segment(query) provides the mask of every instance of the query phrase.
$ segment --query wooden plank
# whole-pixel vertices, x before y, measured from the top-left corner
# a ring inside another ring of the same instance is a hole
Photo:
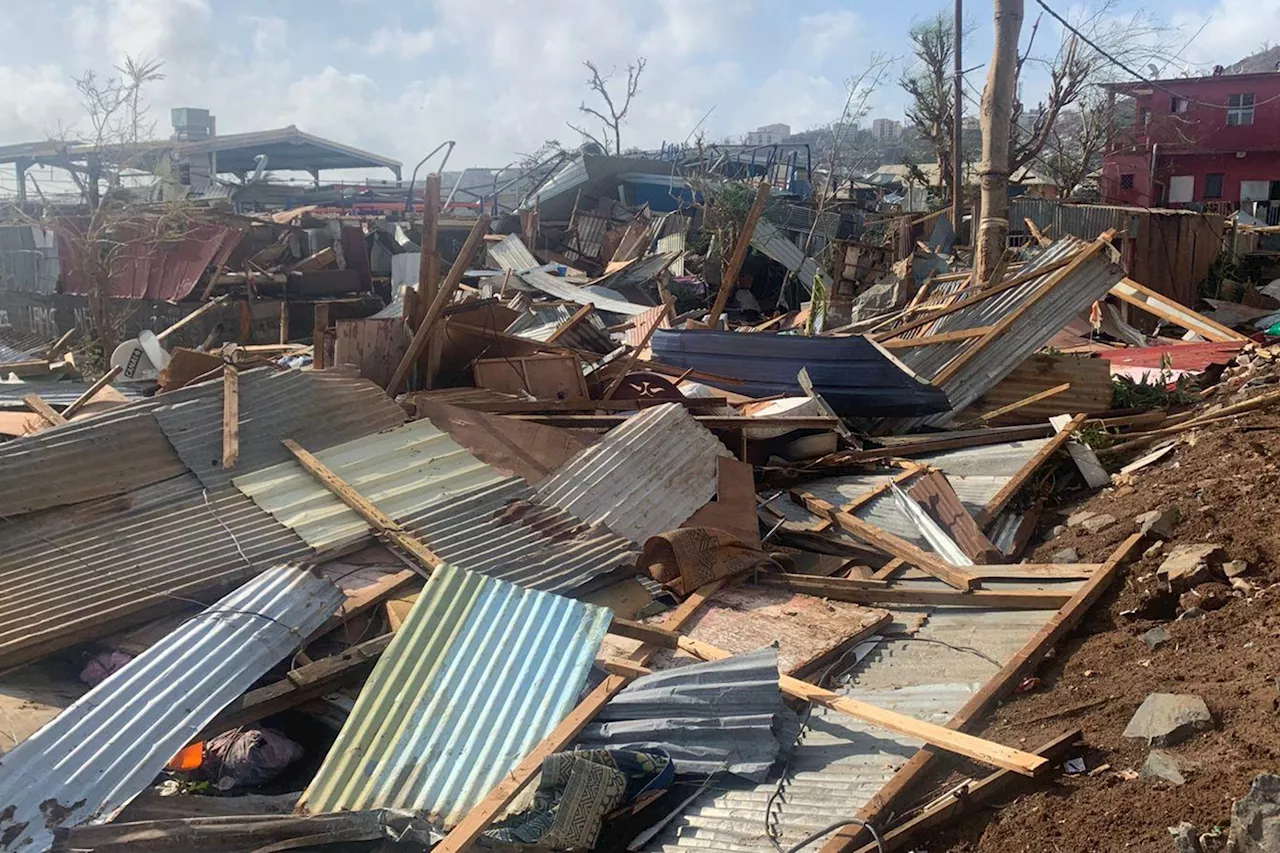
[[[278,340],[281,345],[289,343],[289,304],[287,299],[281,299],[278,304],[278,310],[279,314],[278,323]]]
[[[340,606],[339,611],[308,637],[301,645],[304,649],[311,643],[378,605],[410,584],[422,579],[423,574],[410,568],[398,572],[390,573],[368,586],[360,589],[353,595],[346,597]]]
[[[984,412],[988,421],[1006,423],[1037,423],[1063,412],[1098,414],[1111,409],[1113,390],[1110,366],[1104,359],[1072,354],[1037,353],[1028,357],[992,388],[987,391],[966,410],[964,417],[969,418]],[[1029,398],[1036,394],[1065,384],[1071,387],[1052,397],[1033,402]],[[1005,415],[992,411],[1007,407]],[[1022,402],[1018,408],[1012,408],[1010,404]]]
[[[1047,442],[988,502],[975,519],[978,524],[985,527],[1005,506],[1040,467],[1069,440],[1074,433],[1088,418],[1087,414],[1077,414],[1068,425]]]
[[[189,314],[169,326],[156,335],[157,340],[163,341],[180,329],[200,318],[226,302],[228,297],[220,296],[210,301],[205,303]]]
[[[529,356],[477,359],[473,365],[473,375],[476,386],[507,394],[529,394],[536,398],[557,399],[571,398],[587,399],[588,391],[580,357],[575,353],[543,353]]]
[[[1086,483],[1091,488],[1097,489],[1110,484],[1110,476],[1102,465],[1093,449],[1082,442],[1071,440],[1066,443],[1066,448]],[[1057,429],[1062,430],[1067,428],[1070,424],[1070,417],[1066,415],[1061,415],[1050,418],[1051,424]]]
[[[313,369],[322,370],[328,366],[327,346],[329,319],[329,302],[316,302],[313,307]]]
[[[694,415],[694,419],[710,430],[733,430],[764,426],[789,427],[793,429],[834,429],[834,420],[826,416],[783,416],[764,419],[735,416],[720,416]],[[532,414],[513,414],[509,417],[539,422],[555,426],[597,428],[611,428],[626,422],[630,418],[622,415]]]
[[[57,426],[67,423],[67,419],[51,407],[45,400],[35,393],[29,393],[22,397],[24,404],[32,411],[38,415],[50,426]]]
[[[661,318],[651,324],[638,344],[633,348],[624,365],[619,371],[601,396],[606,400],[610,399],[624,381],[626,376],[634,367],[641,354],[648,346],[653,335],[661,324]],[[672,297],[664,303],[665,310],[663,316],[673,316],[675,302]]]
[[[404,530],[401,526],[343,480],[323,463],[291,439],[285,439],[282,443],[294,456],[302,467],[371,526],[378,535],[411,557],[428,572],[443,565],[443,561],[426,547],[421,541]]]
[[[1006,791],[1019,777],[1005,770],[999,770],[968,786],[956,795],[929,807],[911,819],[882,834],[881,843],[877,844],[874,840],[859,848],[855,853],[888,853],[906,848],[912,839],[926,831],[938,828],[954,818]],[[1034,751],[1054,764],[1084,735],[1076,728],[1048,741]]]
[[[482,242],[492,219],[483,214],[475,223],[455,261],[431,304],[423,320],[416,330],[407,350],[387,387],[387,393],[393,397],[401,390],[409,373],[423,351],[430,334],[457,290],[473,256]]]
[[[385,387],[390,380],[408,345],[408,335],[401,320],[394,318],[338,319],[335,324],[333,365],[352,365],[358,368],[359,376]]]
[[[860,508],[891,489],[893,485],[898,485],[922,472],[928,469],[915,463],[905,463],[903,471],[889,478],[884,482],[859,495],[839,508],[841,512],[853,513]],[[828,518],[824,518],[813,528],[813,532],[822,532],[829,528],[833,522]]]
[[[1011,609],[1056,610],[1070,599],[1070,593],[1050,591],[1031,591],[1009,592],[986,590],[971,591],[914,589],[901,586],[869,586],[864,582],[854,579],[788,574],[760,574],[754,582],[762,586],[785,589],[834,600],[850,602],[869,606],[926,605]]]
[[[841,512],[829,503],[809,493],[798,490],[791,490],[792,497],[816,515],[829,519],[847,532],[892,555],[900,558],[957,589],[968,590],[978,586],[978,581],[970,574],[939,559],[900,537],[847,513]]]
[[[69,349],[69,342],[76,332],[76,328],[74,327],[64,333],[54,342],[49,347],[45,352],[44,357],[44,361],[51,362],[57,359]]]
[[[985,336],[994,326],[983,326],[974,328],[910,338],[895,338],[881,343],[887,349],[904,349],[943,344]]]
[[[737,238],[732,254],[724,270],[721,284],[706,322],[709,327],[716,328],[719,320],[736,286],[738,277],[758,222],[764,210],[771,189],[767,182],[762,181],[758,188],[756,196]]]
[[[840,461],[855,464],[895,458],[902,458],[948,450],[1021,441],[1043,437],[1051,433],[1052,428],[1045,423],[1023,427],[969,431],[968,435],[954,436],[944,435],[935,439],[915,440],[907,442],[895,442],[883,448],[859,451],[851,451],[840,455]]]
[[[545,343],[550,344],[554,344],[563,336],[585,320],[595,310],[593,305],[587,304],[579,307],[575,313],[566,321],[555,329],[555,331],[546,339]]]
[[[223,368],[223,406],[222,429],[222,470],[233,470],[238,461],[239,455],[239,381],[238,383],[239,371],[234,365],[226,364]]]
[[[1135,533],[1122,542],[1107,560],[1042,629],[1017,652],[948,722],[948,727],[958,729],[971,725],[991,708],[1001,698],[1018,686],[1022,680],[1081,620],[1088,611],[1103,595],[1118,575],[1121,567],[1143,541],[1141,534]],[[917,752],[855,817],[883,826],[883,818],[897,808],[931,766],[938,753],[926,747]],[[822,853],[842,853],[861,843],[864,833],[861,828],[844,828],[822,849]]]
[[[1067,382],[1047,389],[981,414],[977,418],[962,425],[967,426],[977,423],[988,422],[1005,415],[1071,390],[1071,383]]]
[[[1002,555],[998,548],[988,539],[962,502],[943,473],[939,471],[931,471],[910,487],[907,493],[910,498],[916,501],[933,520],[939,524],[973,562],[980,564],[1001,562]]]
[[[1225,326],[1189,308],[1126,277],[1114,286],[1110,293],[1127,303],[1178,326],[1193,331],[1212,342],[1248,342],[1248,337]]]

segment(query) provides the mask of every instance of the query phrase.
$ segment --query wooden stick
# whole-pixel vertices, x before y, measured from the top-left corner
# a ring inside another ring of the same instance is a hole
[[[626,375],[631,371],[642,352],[648,345],[660,324],[662,320],[658,319],[649,328],[638,345],[633,349],[623,367],[617,374],[603,394],[602,399],[609,401],[625,379]],[[674,298],[665,303],[665,315],[671,316],[674,306]]]
[[[1170,427],[1154,430],[1133,438],[1123,443],[1104,449],[1108,453],[1116,453],[1142,446],[1160,438],[1167,437],[1226,418],[1247,412],[1280,401],[1280,391],[1260,395],[1248,400],[1199,415]]]
[[[560,338],[586,319],[594,310],[594,306],[589,304],[581,306],[570,318],[558,327],[555,330],[545,341],[546,345],[555,344]]]
[[[754,202],[739,233],[730,259],[724,270],[721,284],[706,322],[710,328],[716,328],[719,320],[736,285],[738,276],[745,260],[750,243],[770,192],[770,185],[766,182],[762,181],[758,188]]]
[[[1082,413],[1075,416],[1066,427],[1054,436],[1032,457],[1023,466],[988,502],[974,519],[982,528],[993,519],[1041,466],[1068,441],[1078,428],[1086,421],[1088,416]]]
[[[431,331],[436,324],[458,288],[470,262],[488,230],[492,218],[482,215],[476,222],[440,289],[415,333],[406,351],[387,386],[388,395],[394,397],[400,390],[421,353]]]
[[[279,343],[282,345],[289,343],[289,304],[287,299],[281,299],[278,303],[278,333]]]
[[[327,367],[327,343],[329,320],[329,302],[316,302],[314,306],[313,335],[313,369],[322,370]]]
[[[754,580],[758,585],[791,590],[800,593],[841,601],[873,606],[890,605],[925,605],[1012,609],[1056,610],[1069,600],[1071,593],[1051,591],[1026,591],[1010,592],[986,590],[971,591],[915,589],[899,586],[867,586],[864,582],[845,578],[810,576],[791,574],[762,574]]]
[[[1215,342],[1248,342],[1249,338],[1193,310],[1126,277],[1114,286],[1110,292],[1114,296],[1155,316],[1197,333],[1207,340]]]
[[[1023,678],[1077,625],[1092,606],[1099,600],[1119,574],[1119,570],[1143,540],[1141,534],[1135,533],[1121,543],[1102,566],[1076,592],[1068,603],[1030,640],[948,721],[948,727],[959,729],[971,725],[1001,698],[1020,684]],[[925,748],[917,752],[856,816],[862,820],[878,823],[915,787],[916,783],[930,768],[938,753],[934,749]],[[860,828],[846,828],[822,848],[822,853],[842,853],[860,841],[864,831]]]
[[[239,453],[239,416],[238,399],[239,385],[238,381],[239,371],[234,365],[226,364],[223,368],[223,408],[222,431],[222,470],[233,470],[238,461]]]
[[[67,423],[67,420],[36,393],[29,393],[22,397],[24,404],[43,419],[48,426],[57,426]]]
[[[181,328],[191,323],[225,302],[228,297],[220,296],[207,302],[185,317],[179,320],[156,335],[157,339],[163,341]]]
[[[123,370],[123,366],[114,366],[96,381],[83,393],[62,411],[61,415],[65,420],[69,420],[98,393],[115,379]]]
[[[1039,402],[1070,390],[1071,384],[1067,382],[1029,396],[985,413],[962,425],[962,427],[989,421],[1007,414],[1029,405]]]
[[[64,353],[70,340],[76,332],[75,326],[58,338],[46,351],[44,357],[46,361],[54,361]]]
[[[926,335],[910,338],[896,338],[881,343],[887,349],[905,349],[950,343],[984,336],[992,330],[994,326],[982,326],[969,329],[964,329],[931,335]]]
[[[847,513],[841,512],[829,503],[809,493],[798,490],[791,490],[792,498],[820,517],[828,518],[847,532],[890,554],[898,557],[957,589],[968,590],[978,587],[979,583],[974,576],[924,551],[915,545],[889,532]]]
[[[369,586],[359,590],[353,595],[346,598],[341,605],[339,611],[308,637],[300,646],[304,649],[311,643],[373,608],[414,581],[421,580],[422,573],[413,569],[406,569],[384,576]]]
[[[841,512],[853,514],[858,509],[891,489],[893,485],[899,485],[903,482],[927,470],[926,467],[912,462],[904,463],[904,470],[853,499],[839,508]],[[822,532],[829,528],[833,522],[828,518],[824,518],[813,528],[814,532]]]
[[[429,573],[443,564],[442,560],[364,496],[359,493],[312,454],[290,439],[286,439],[282,442],[295,457],[302,467],[357,514],[379,534],[412,558]]]

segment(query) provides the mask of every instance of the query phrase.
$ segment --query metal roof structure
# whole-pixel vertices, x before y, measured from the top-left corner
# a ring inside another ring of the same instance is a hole
[[[864,723],[836,711],[815,706],[784,769],[775,769],[768,781],[755,786],[731,788],[723,784],[702,794],[642,849],[651,853],[683,853],[714,850],[718,853],[776,853],[766,833],[771,830],[785,849],[843,816],[851,816],[869,802],[923,743]],[[944,725],[992,675],[1052,617],[1054,611],[1011,611],[937,607],[894,609],[898,622],[924,622],[915,633],[881,637],[859,646],[856,663],[836,689],[845,695],[921,719]],[[942,583],[917,577],[902,583],[942,589]],[[816,852],[830,839],[829,835],[804,848]],[[769,812],[768,805],[776,790],[780,792]]]
[[[10,666],[103,636],[233,588],[276,562],[307,557],[312,552],[300,538],[231,488],[209,493],[190,473],[127,494],[0,521],[0,659]]]
[[[0,760],[0,852],[48,850],[55,829],[87,822],[107,823],[151,782],[169,760],[224,708],[331,616],[342,600],[342,593],[328,581],[297,567],[279,567],[269,570],[182,625],[111,676]]]
[[[865,336],[817,337],[767,332],[745,335],[734,332],[703,330],[661,329],[655,332],[651,343],[655,360],[672,367],[737,378],[725,389],[755,397],[803,394],[796,375],[806,368],[817,392],[840,414],[873,417],[926,414],[950,410],[947,394],[905,369],[889,352]]]
[[[573,707],[610,620],[611,611],[547,593],[532,591],[447,565],[435,571],[405,621],[373,670],[338,738],[299,802],[299,810],[314,813],[402,807],[418,811],[443,828],[456,824],[546,736]]]
[[[478,486],[493,485],[509,479],[479,460],[424,418],[375,435],[369,435],[322,449],[309,446],[304,438],[298,441],[335,473],[392,518],[400,518]],[[367,524],[295,461],[284,447],[279,448],[290,460],[235,477],[234,486],[319,551],[358,540],[371,532]]]
[[[600,749],[662,749],[673,758],[677,773],[705,776],[727,772],[754,781],[764,781],[781,748],[776,734],[788,712],[778,686],[778,655],[776,649],[768,648],[722,660],[682,666],[639,678],[617,694],[581,733],[573,748]]]
[[[509,270],[528,286],[553,297],[581,305],[590,304],[603,311],[630,316],[648,311],[652,306],[638,305],[621,299],[600,295],[552,274],[542,267],[517,235],[511,233],[498,242],[488,244],[488,255],[490,264],[501,270]]]
[[[195,154],[216,153],[218,173],[243,173],[255,171],[257,154],[267,154],[269,168],[275,171],[298,171],[382,167],[390,169],[399,177],[402,165],[400,161],[300,131],[295,125],[282,128],[242,133],[217,135],[201,141],[171,143],[180,154],[188,156]]]
[[[524,314],[507,326],[506,333],[531,340],[544,342],[575,315],[576,311],[563,304],[551,304],[531,303]],[[618,345],[608,333],[606,325],[597,312],[592,312],[557,339],[556,344],[603,355],[613,351]]]
[[[288,437],[314,451],[402,425],[406,417],[404,411],[374,383],[325,371],[274,370],[268,368],[243,372],[239,379],[239,461],[231,472],[222,468],[222,382],[202,384],[205,393],[155,409],[156,420],[185,464],[211,489],[227,485],[233,477],[293,459],[281,442]],[[167,395],[156,399],[167,402]]]
[[[0,408],[27,409],[21,397],[34,392],[38,393],[42,399],[56,409],[60,409],[72,403],[90,388],[92,383],[81,380],[60,380],[62,381],[8,383],[0,382]],[[111,389],[131,401],[144,399],[143,391],[153,383],[142,383],[118,381],[112,383]],[[3,364],[0,362],[0,373],[3,373]],[[0,356],[4,346],[0,343]]]
[[[828,289],[832,284],[829,275],[819,267],[815,258],[805,256],[804,252],[786,236],[782,229],[770,222],[763,217],[757,224],[750,243],[753,248],[785,267],[788,271],[797,274],[797,279],[806,291],[812,291],[816,279],[820,279]]]
[[[600,441],[580,452],[560,469],[538,485],[539,502],[562,508],[585,522],[605,524],[612,531],[642,545],[649,537],[678,527],[716,495],[718,477],[718,457],[733,458],[728,449],[680,404],[664,404],[646,409],[607,433]]]

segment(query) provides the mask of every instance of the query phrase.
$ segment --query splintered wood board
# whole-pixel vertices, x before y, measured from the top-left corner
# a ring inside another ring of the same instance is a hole
[[[888,611],[743,583],[738,583],[718,590],[690,620],[681,631],[684,635],[737,654],[748,653],[777,643],[779,647],[779,670],[785,674],[804,673],[828,664],[849,648],[851,640],[863,638],[867,631],[888,618]],[[664,651],[650,663],[651,668],[659,670],[700,662],[695,658],[682,652]],[[639,644],[610,636],[601,651],[602,655],[622,656]]]

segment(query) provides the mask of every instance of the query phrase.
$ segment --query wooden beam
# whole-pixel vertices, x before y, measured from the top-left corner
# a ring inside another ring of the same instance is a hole
[[[1076,430],[1087,420],[1088,416],[1082,413],[1075,416],[1066,427],[1055,435],[1032,456],[1014,476],[1010,478],[975,517],[975,521],[981,526],[988,524],[1005,506],[1040,467],[1069,440]]]
[[[946,450],[1006,443],[1033,439],[1052,434],[1051,425],[1043,424],[969,431],[968,435],[954,436],[943,435],[939,438],[894,443],[882,448],[844,453],[839,456],[841,462],[862,463],[895,458],[903,458]]]
[[[762,214],[770,192],[770,185],[763,180],[758,188],[756,196],[738,236],[730,259],[724,270],[721,284],[711,310],[707,318],[707,325],[713,329],[717,327],[720,316],[725,309],[735,287],[757,224]]]
[[[924,832],[938,827],[958,816],[1004,792],[1017,780],[1017,775],[1005,770],[999,770],[972,784],[968,785],[954,796],[929,807],[911,819],[882,834],[881,838],[882,844],[877,844],[874,840],[859,848],[855,853],[889,853],[906,848],[910,841]],[[1083,736],[1080,729],[1067,732],[1043,744],[1034,753],[1055,764]]]
[[[191,313],[180,319],[156,335],[157,340],[163,341],[185,326],[192,323],[226,302],[228,298],[224,295],[205,303]]]
[[[595,310],[593,305],[586,304],[579,307],[575,313],[566,321],[555,329],[554,332],[543,342],[549,345],[554,344],[564,335],[582,322]]]
[[[77,329],[73,327],[58,338],[46,351],[43,358],[47,362],[51,362],[59,358],[67,349],[70,341]]]
[[[847,513],[853,513],[860,508],[891,489],[893,485],[900,485],[905,481],[927,470],[924,466],[913,463],[905,463],[903,471],[891,477],[887,477],[884,482],[866,491],[840,507],[839,511]],[[813,528],[814,532],[823,532],[834,523],[828,518],[824,518]]]
[[[69,420],[98,393],[115,379],[124,369],[118,365],[113,367],[92,384],[87,390],[63,410],[61,414],[64,419]]]
[[[431,332],[456,292],[473,256],[482,242],[491,222],[491,217],[482,215],[475,223],[455,261],[415,333],[406,351],[387,386],[387,394],[394,397],[404,385],[409,373],[421,354]]]
[[[877,526],[864,521],[848,513],[841,512],[829,503],[801,490],[792,490],[790,493],[793,499],[818,516],[827,518],[847,532],[892,555],[900,558],[957,589],[968,590],[976,588],[979,584],[976,578],[967,572],[949,564],[909,542]]]
[[[1070,390],[1072,384],[1068,382],[1053,387],[984,413],[971,421],[966,422],[963,426],[986,422],[990,421],[1029,405],[1039,402]]]
[[[1213,342],[1248,342],[1249,338],[1193,310],[1126,277],[1114,286],[1110,293],[1128,304],[1133,305],[1157,317],[1194,332]]]
[[[313,369],[320,370],[327,369],[327,344],[329,321],[329,302],[315,302],[314,307],[313,332]]]
[[[384,576],[369,586],[359,590],[353,595],[346,597],[340,606],[339,611],[308,637],[301,645],[304,649],[311,643],[373,608],[411,583],[422,579],[423,573],[411,569],[405,569]]]
[[[605,400],[611,399],[624,380],[626,376],[634,367],[642,352],[649,344],[661,322],[658,318],[649,328],[638,345],[633,348],[624,365],[618,372],[602,395]],[[664,303],[666,316],[671,316],[674,309],[674,300],[673,298]]]
[[[67,423],[67,419],[51,407],[45,400],[35,393],[29,393],[22,397],[24,404],[43,419],[47,425],[55,427]]]
[[[432,851],[436,853],[459,853],[468,849],[490,823],[503,813],[524,787],[540,772],[543,761],[549,756],[566,748],[599,712],[630,680],[629,676],[611,674],[594,690],[536,747],[466,815]],[[663,627],[669,631],[678,631],[710,595],[722,585],[723,581],[713,581],[692,594],[663,620]],[[642,668],[661,650],[660,646],[645,644],[630,655],[626,662]]]
[[[895,338],[884,342],[880,344],[887,349],[904,349],[949,343],[981,337],[990,332],[993,326],[982,326],[974,328],[910,338]]]
[[[354,489],[318,459],[291,439],[286,439],[282,442],[295,457],[302,467],[371,526],[379,537],[386,540],[411,557],[429,573],[442,565],[443,561],[415,537],[410,534],[369,500]]]
[[[969,727],[1017,685],[1081,620],[1088,611],[1103,595],[1118,575],[1121,567],[1143,541],[1141,534],[1135,533],[1122,542],[1099,569],[1078,589],[1069,602],[990,679],[948,722],[948,727],[957,729]],[[936,750],[926,748],[917,752],[856,816],[860,819],[882,825],[885,817],[902,802],[937,757]],[[822,849],[822,853],[843,853],[861,843],[864,832],[861,828],[845,828]]]
[[[239,407],[238,403],[239,385],[238,381],[239,371],[234,365],[225,364],[223,368],[223,404],[222,427],[222,470],[233,470],[238,461],[239,455]]]
[[[958,606],[982,608],[1056,610],[1071,598],[1070,592],[1042,591],[1022,591],[1012,592],[985,590],[961,591],[956,590],[916,589],[900,586],[882,586],[868,587],[861,581],[843,578],[770,573],[760,575],[754,580],[758,585],[789,590],[814,596],[872,606],[913,605]]]
[[[278,340],[281,345],[289,343],[289,302],[282,298],[278,303]]]

